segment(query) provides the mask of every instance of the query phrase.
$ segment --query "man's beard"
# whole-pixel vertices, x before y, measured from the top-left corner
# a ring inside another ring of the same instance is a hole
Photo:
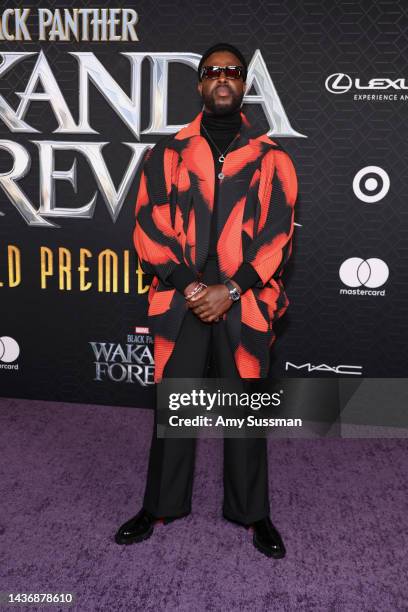
[[[242,102],[244,94],[243,92],[241,95],[236,94],[233,90],[229,88],[231,95],[231,102],[228,104],[217,104],[214,96],[217,88],[214,88],[211,94],[207,95],[203,93],[202,98],[203,103],[210,112],[216,115],[224,115],[232,113],[241,107]]]

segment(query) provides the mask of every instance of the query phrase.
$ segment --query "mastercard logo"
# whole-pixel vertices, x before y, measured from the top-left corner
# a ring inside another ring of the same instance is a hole
[[[370,288],[377,288],[385,284],[389,276],[389,269],[386,263],[382,260],[378,258],[374,258],[364,259],[356,257],[352,257],[343,262],[339,271],[339,275],[342,283],[350,287],[357,287],[364,286]]]
[[[16,360],[20,353],[20,349],[19,345],[16,340],[8,336],[0,337],[0,361],[6,363],[10,363]]]

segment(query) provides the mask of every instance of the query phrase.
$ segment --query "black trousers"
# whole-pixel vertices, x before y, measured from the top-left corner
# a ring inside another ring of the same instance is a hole
[[[268,516],[270,511],[268,491],[267,438],[224,438],[224,489],[223,514],[226,518],[246,525]],[[146,486],[143,507],[156,517],[174,517],[191,513],[191,508],[196,442],[196,438],[156,438],[156,419],[157,415],[156,410],[150,451]],[[244,382],[240,378],[229,343],[223,319],[216,323],[203,323],[190,309],[186,314],[172,354],[164,370],[163,377],[202,378],[208,376],[208,368],[211,364],[213,376],[240,379],[244,391]],[[202,280],[208,284],[218,283],[218,272],[216,260],[208,258]]]

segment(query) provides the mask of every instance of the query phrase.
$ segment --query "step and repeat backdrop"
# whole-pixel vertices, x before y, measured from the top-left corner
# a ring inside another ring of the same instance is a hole
[[[284,275],[291,307],[277,327],[278,339],[273,349],[273,375],[292,377],[405,377],[408,359],[407,306],[408,291],[407,194],[408,80],[406,57],[407,5],[403,2],[251,2],[118,2],[112,6],[107,2],[86,2],[86,8],[73,2],[2,2],[0,17],[0,396],[150,407],[153,403],[153,343],[146,316],[149,279],[140,269],[132,241],[135,201],[140,173],[140,161],[147,147],[189,123],[202,108],[197,91],[196,68],[204,49],[220,41],[238,46],[249,62],[248,83],[243,109],[251,121],[260,125],[290,153],[298,174],[299,186],[293,258]]]

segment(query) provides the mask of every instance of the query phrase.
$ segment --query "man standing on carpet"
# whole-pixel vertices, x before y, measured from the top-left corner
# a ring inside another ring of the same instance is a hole
[[[198,378],[207,376],[210,362],[217,377],[231,378],[244,390],[244,379],[268,377],[270,349],[275,339],[272,323],[285,312],[288,302],[280,275],[291,253],[297,185],[296,173],[288,155],[264,133],[251,125],[241,109],[246,86],[247,63],[239,50],[228,44],[217,44],[203,53],[198,70],[198,89],[204,108],[192,122],[175,134],[160,140],[146,155],[136,205],[135,247],[143,270],[154,276],[148,294],[150,326],[154,336],[155,383],[166,377]],[[224,438],[224,518],[254,530],[253,544],[268,557],[281,558],[286,554],[283,541],[270,519],[266,438]],[[156,432],[156,410],[143,506],[138,514],[120,527],[114,538],[118,544],[135,543],[151,536],[156,520],[166,523],[190,514],[196,438],[158,438]]]

